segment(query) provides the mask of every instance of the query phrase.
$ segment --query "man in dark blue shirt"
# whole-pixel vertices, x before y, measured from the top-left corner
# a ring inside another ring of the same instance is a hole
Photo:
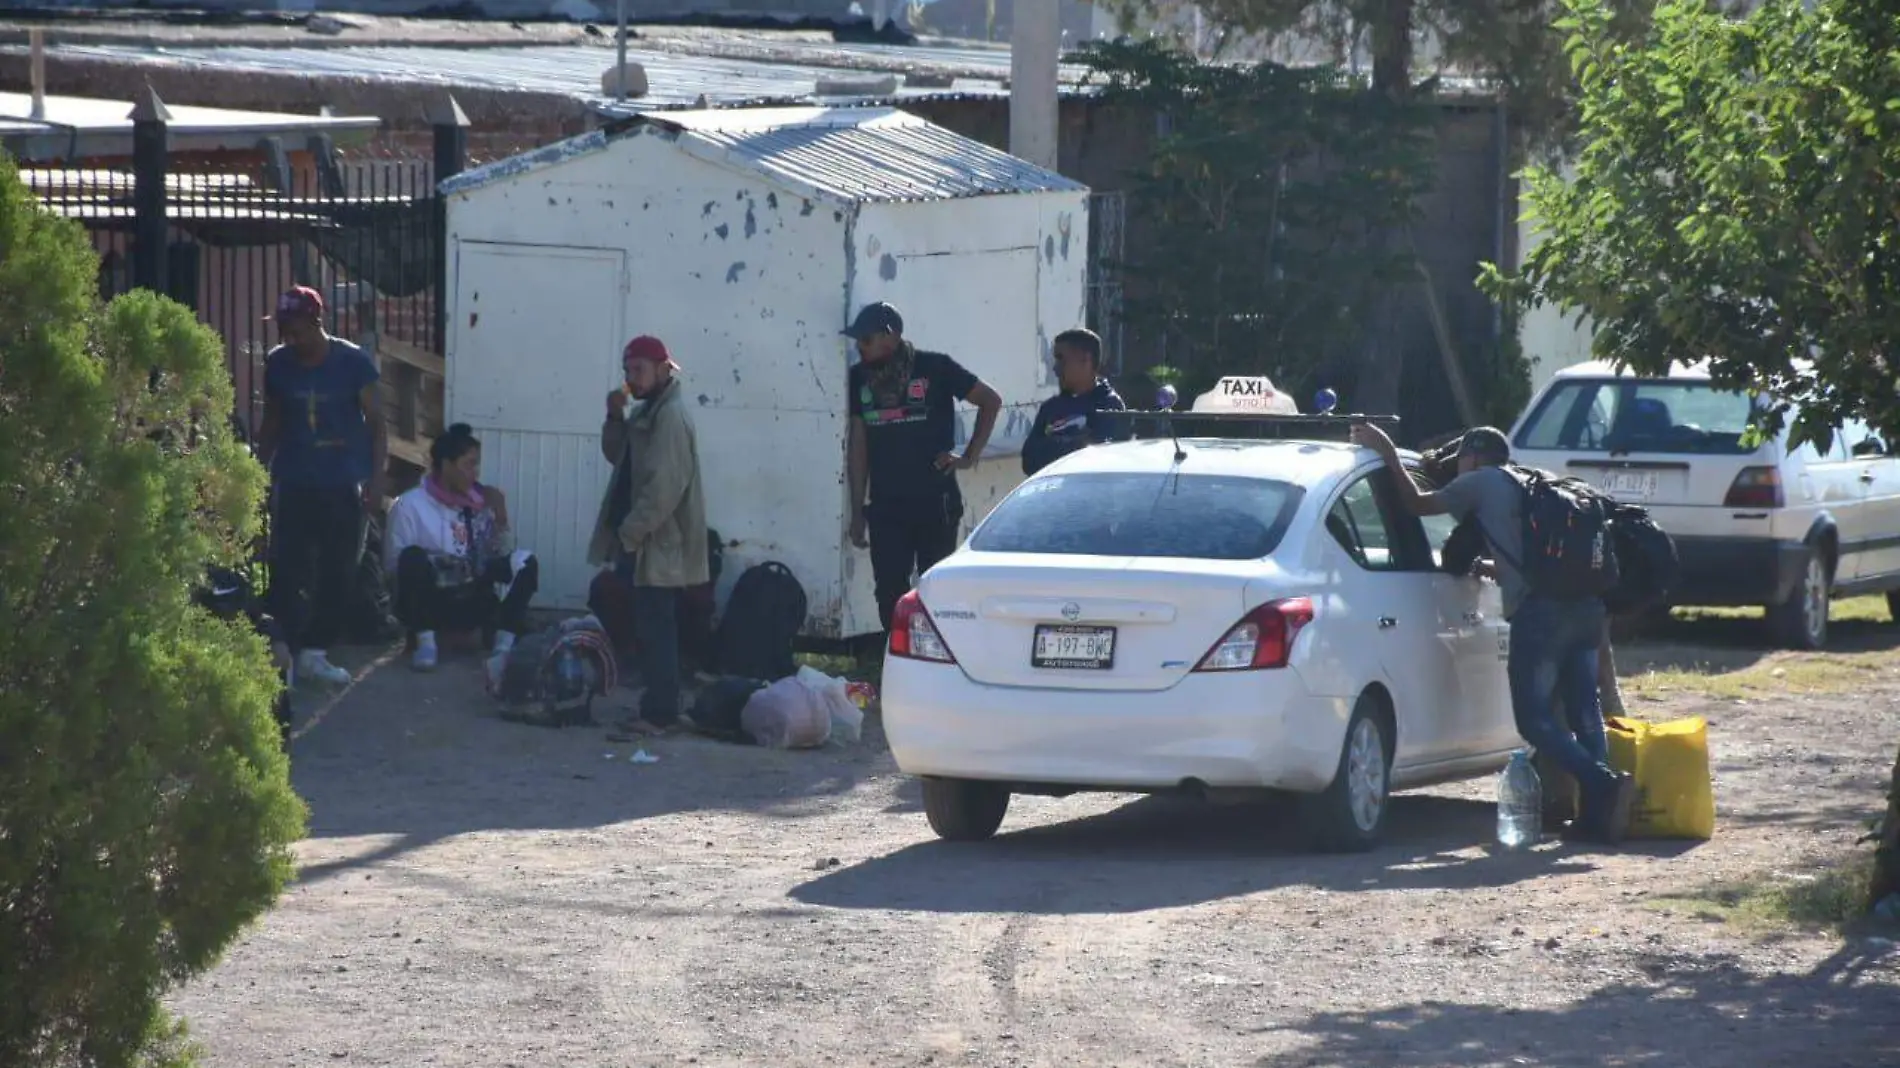
[[[1084,328],[1065,331],[1055,338],[1052,347],[1059,388],[1057,394],[1045,401],[1040,407],[1023,446],[1022,465],[1025,475],[1033,475],[1059,458],[1086,445],[1111,440],[1114,436],[1099,416],[1100,412],[1126,410],[1126,404],[1105,378],[1100,377],[1101,341],[1096,334]]]
[[[328,660],[327,649],[340,637],[348,592],[354,585],[363,543],[365,508],[380,506],[388,445],[375,364],[356,344],[328,335],[323,326],[324,302],[315,290],[299,285],[280,296],[274,317],[283,343],[267,354],[264,379],[265,410],[258,436],[258,456],[270,468],[272,484],[270,602],[296,656],[295,671],[301,676],[334,685],[347,684],[352,676]]]
[[[849,369],[847,382],[848,472],[851,542],[869,548],[881,625],[888,631],[897,601],[910,590],[912,572],[921,575],[955,548],[964,506],[954,472],[973,467],[983,452],[1001,406],[1000,395],[949,356],[916,348],[903,338],[903,319],[889,303],[865,305],[844,333],[855,340],[860,360]],[[962,455],[953,453],[958,399],[976,406],[977,417]]]

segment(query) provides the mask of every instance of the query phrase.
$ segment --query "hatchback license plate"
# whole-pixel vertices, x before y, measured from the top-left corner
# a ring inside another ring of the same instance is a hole
[[[1603,489],[1614,498],[1636,501],[1647,501],[1654,497],[1658,484],[1658,475],[1652,471],[1612,471],[1604,476]]]
[[[1116,628],[1063,625],[1041,625],[1036,628],[1032,653],[1032,666],[1041,668],[1105,670],[1113,668]]]

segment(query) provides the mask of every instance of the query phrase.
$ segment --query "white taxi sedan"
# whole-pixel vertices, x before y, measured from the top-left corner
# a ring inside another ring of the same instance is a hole
[[[1392,790],[1493,773],[1517,746],[1505,670],[1507,638],[1496,585],[1438,570],[1437,553],[1454,524],[1443,517],[1420,522],[1394,501],[1388,475],[1371,453],[1341,443],[1203,439],[1133,441],[1081,449],[1024,482],[977,527],[964,547],[930,570],[897,608],[883,676],[884,723],[899,769],[921,778],[929,824],[944,839],[980,840],[996,833],[1014,793],[1287,791],[1300,795],[1304,824],[1319,849],[1360,851],[1378,841]]]

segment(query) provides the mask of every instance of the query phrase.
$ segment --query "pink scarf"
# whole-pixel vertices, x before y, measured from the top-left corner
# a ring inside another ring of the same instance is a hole
[[[478,488],[473,486],[467,493],[454,493],[432,476],[424,476],[423,483],[430,496],[440,503],[453,509],[480,512],[485,508],[485,501]]]

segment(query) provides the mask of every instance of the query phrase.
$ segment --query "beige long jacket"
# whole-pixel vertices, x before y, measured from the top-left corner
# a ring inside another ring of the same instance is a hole
[[[685,588],[710,581],[707,526],[695,431],[677,378],[656,397],[644,402],[627,419],[606,419],[601,430],[601,451],[615,471],[603,496],[589,550],[589,562],[598,565],[613,563],[619,549],[635,554],[634,586]],[[627,468],[631,508],[616,530],[607,529],[615,484]]]

